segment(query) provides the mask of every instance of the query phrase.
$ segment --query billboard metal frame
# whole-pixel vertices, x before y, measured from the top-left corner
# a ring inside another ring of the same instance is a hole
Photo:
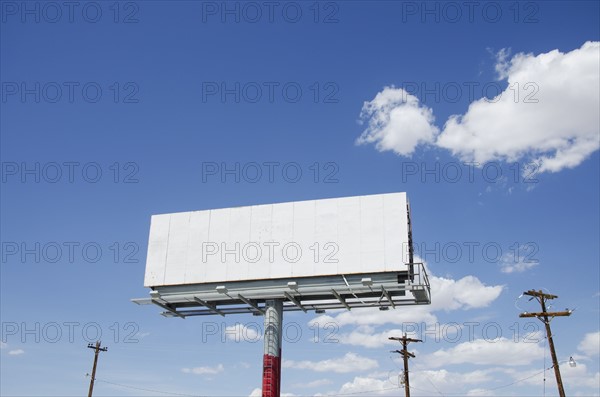
[[[407,271],[368,273],[311,277],[277,279],[205,284],[154,287],[149,298],[131,299],[136,304],[154,304],[164,309],[163,316],[184,318],[190,316],[241,314],[263,315],[266,300],[280,299],[284,302],[283,311],[311,311],[320,312],[333,309],[348,309],[366,307],[377,307],[381,310],[393,309],[397,306],[427,304],[431,303],[430,284],[424,265],[421,263],[407,264]]]

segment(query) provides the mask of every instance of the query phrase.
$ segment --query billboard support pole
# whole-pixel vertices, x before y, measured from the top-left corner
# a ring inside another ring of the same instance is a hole
[[[282,333],[283,311],[283,303],[281,299],[266,300],[264,316],[264,344],[263,367],[262,392],[262,397],[280,397],[281,368],[281,351]]]

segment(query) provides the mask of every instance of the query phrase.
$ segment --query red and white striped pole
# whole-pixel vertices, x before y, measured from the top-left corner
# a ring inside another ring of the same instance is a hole
[[[281,355],[282,333],[283,311],[283,302],[280,300],[266,300],[266,308],[264,316],[264,345],[263,366],[262,397],[280,397],[281,370]]]

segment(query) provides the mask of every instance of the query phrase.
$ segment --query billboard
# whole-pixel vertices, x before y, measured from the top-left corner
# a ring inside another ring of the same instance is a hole
[[[144,285],[152,288],[159,287],[281,279],[405,271],[412,258],[409,204],[405,193],[383,194],[258,205],[156,215],[152,215]]]
[[[327,310],[362,308],[395,309],[400,306],[431,304],[430,284],[423,264],[413,263],[411,220],[409,204],[405,192],[374,195],[303,201],[156,215],[152,215],[144,285],[151,288],[150,298],[131,299],[135,304],[160,306],[163,316],[184,318],[195,316],[245,314],[264,316],[263,395],[279,396],[281,367],[281,343],[283,311],[297,311],[323,313]]]

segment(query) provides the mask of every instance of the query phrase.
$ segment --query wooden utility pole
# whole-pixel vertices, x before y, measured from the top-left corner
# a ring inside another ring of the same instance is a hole
[[[100,348],[102,342],[98,341],[97,341],[95,345],[90,343],[87,347],[95,350],[95,353],[93,366],[90,383],[88,395],[88,397],[92,397],[93,388],[94,384],[96,371],[99,352],[103,351],[103,352],[107,351],[107,347]]]
[[[404,380],[405,396],[410,397],[409,373],[408,366],[408,358],[410,357],[414,358],[415,356],[414,354],[407,351],[408,343],[413,342],[423,342],[419,339],[408,338],[405,333],[404,336],[400,338],[398,337],[390,337],[389,340],[396,340],[402,342],[402,350],[396,350],[391,352],[400,353],[403,357],[404,367]]]
[[[536,317],[544,323],[554,368],[555,375],[560,397],[565,397],[564,389],[557,359],[553,340],[550,325],[550,320],[555,317],[564,316],[571,316],[572,311],[568,310],[560,312],[547,312],[546,305],[546,300],[558,298],[558,296],[544,293],[541,291],[530,290],[523,293],[523,295],[531,296],[531,299],[535,298],[540,302],[542,310],[541,312],[531,313],[526,312],[519,315],[519,317],[524,318]]]

